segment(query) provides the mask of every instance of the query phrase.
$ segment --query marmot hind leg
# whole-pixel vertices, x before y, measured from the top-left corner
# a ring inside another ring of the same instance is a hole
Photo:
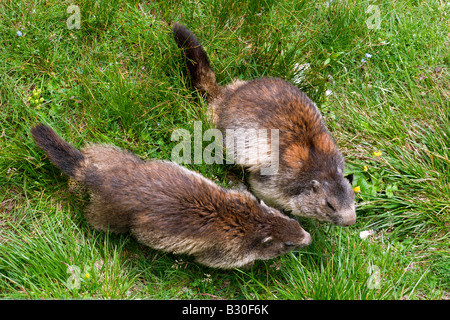
[[[95,229],[101,231],[107,231],[117,233],[122,233],[130,231],[131,221],[131,217],[132,213],[128,212],[118,212],[111,203],[107,201],[94,193],[91,196],[90,202],[86,209],[85,217],[89,224]]]

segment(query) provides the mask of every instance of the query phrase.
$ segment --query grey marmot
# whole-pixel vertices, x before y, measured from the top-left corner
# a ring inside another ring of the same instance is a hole
[[[80,151],[62,139],[49,127],[39,124],[31,129],[32,136],[39,147],[45,151],[49,159],[60,169],[75,180],[88,187],[91,193],[91,197],[86,214],[86,219],[91,226],[98,230],[120,233],[130,231],[140,242],[153,248],[177,254],[188,254],[194,256],[198,262],[207,266],[226,269],[248,265],[259,259],[271,259],[294,249],[310,245],[311,235],[304,230],[296,220],[289,218],[272,208],[257,200],[251,193],[224,189],[201,175],[170,161],[144,161],[129,152],[107,145],[91,145]]]
[[[344,159],[326,128],[320,112],[312,100],[298,88],[281,79],[265,77],[248,81],[237,80],[225,86],[219,86],[204,49],[194,34],[180,23],[172,26],[173,35],[179,47],[183,50],[193,86],[207,96],[209,117],[216,128],[222,131],[225,136],[228,129],[278,129],[278,170],[273,174],[262,174],[262,168],[269,166],[268,157],[251,154],[253,158],[259,158],[256,162],[245,164],[249,172],[249,182],[252,192],[270,206],[290,212],[294,215],[330,222],[342,226],[349,226],[355,223],[356,219],[354,192],[349,182],[344,176]],[[258,141],[258,148],[272,150]]]

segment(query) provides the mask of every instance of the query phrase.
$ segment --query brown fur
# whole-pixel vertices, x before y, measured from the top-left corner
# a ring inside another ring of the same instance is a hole
[[[175,23],[173,27],[174,32],[173,33],[176,40],[180,47],[182,48],[187,59],[186,63],[191,75],[191,80],[196,88],[197,88],[203,93],[208,93],[209,96],[213,97],[219,94],[220,89],[216,82],[215,74],[209,66],[209,61],[205,51],[203,49],[195,35],[181,25]]]
[[[270,259],[296,248],[308,245],[311,241],[310,235],[302,229],[298,222],[261,203],[250,193],[223,189],[199,174],[171,162],[163,161],[143,161],[132,154],[112,146],[104,145],[92,145],[79,151],[64,141],[50,128],[41,124],[31,129],[34,139],[54,163],[61,167],[76,180],[87,186],[91,192],[91,201],[87,209],[86,219],[96,229],[105,231],[122,232],[130,231],[140,242],[153,248],[173,253],[193,255],[198,262],[211,267],[224,268],[240,267],[259,259]]]
[[[245,164],[250,173],[249,183],[254,194],[271,206],[289,211],[296,215],[322,220],[344,226],[352,225],[356,220],[354,193],[349,183],[344,177],[344,160],[334,141],[324,125],[322,117],[316,105],[298,88],[281,79],[265,78],[248,81],[236,81],[224,87],[218,87],[215,78],[210,75],[213,71],[209,64],[205,51],[192,33],[182,25],[177,25],[172,29],[179,46],[184,48],[177,35],[182,31],[184,38],[195,39],[195,46],[188,49],[196,51],[196,56],[201,56],[201,60],[196,64],[195,56],[191,54],[190,72],[194,85],[207,93],[209,102],[209,112],[215,126],[223,132],[227,129],[249,128],[260,129],[279,129],[279,168],[277,173],[272,175],[261,175],[260,168],[268,164],[266,158],[261,158],[258,164]],[[201,73],[194,66],[201,66]],[[210,93],[206,88],[215,88]],[[201,74],[208,74],[204,79]]]

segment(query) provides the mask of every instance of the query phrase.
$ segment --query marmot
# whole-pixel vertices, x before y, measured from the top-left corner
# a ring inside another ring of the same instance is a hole
[[[206,53],[195,35],[183,25],[174,24],[172,29],[175,40],[184,53],[187,65],[193,85],[202,93],[206,93],[208,101],[208,112],[214,126],[222,131],[224,136],[228,129],[278,129],[279,136],[278,145],[278,170],[275,174],[263,175],[260,168],[269,166],[268,157],[257,155],[250,155],[260,160],[256,163],[245,165],[250,173],[249,178],[250,187],[254,194],[270,206],[290,212],[295,215],[329,222],[342,226],[351,226],[356,220],[354,193],[349,182],[344,176],[344,160],[333,139],[325,127],[321,114],[314,102],[296,87],[281,79],[267,77],[248,81],[237,80],[223,87],[218,85]],[[267,148],[258,140],[258,147]]]
[[[109,145],[91,145],[80,151],[62,139],[50,128],[39,123],[31,132],[38,146],[44,150],[51,161],[70,177],[88,187],[91,192],[91,199],[87,209],[86,220],[97,230],[117,232],[131,232],[140,242],[153,248],[177,254],[189,254],[195,257],[197,262],[214,268],[232,268],[247,265],[258,259],[270,259],[300,247],[308,246],[312,240],[310,234],[303,230],[298,222],[259,202],[251,193],[224,189],[201,175],[172,162],[155,160],[145,161],[130,153]]]

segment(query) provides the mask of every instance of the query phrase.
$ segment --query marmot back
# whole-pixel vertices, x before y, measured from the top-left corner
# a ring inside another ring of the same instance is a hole
[[[244,164],[250,173],[249,181],[251,189],[255,195],[271,206],[288,211],[295,215],[326,221],[342,226],[352,225],[356,220],[354,193],[347,179],[344,178],[344,160],[334,141],[324,125],[322,117],[316,105],[298,88],[281,79],[265,78],[248,81],[237,80],[222,88],[217,84],[205,52],[194,35],[182,25],[174,24],[173,33],[179,47],[182,48],[188,58],[188,67],[194,86],[207,94],[209,103],[209,113],[215,126],[222,131],[224,137],[228,129],[279,129],[278,172],[268,175],[262,173],[260,168],[270,166],[270,157],[259,154],[250,154],[249,158],[258,161]],[[258,139],[250,142],[258,145],[257,151],[268,147]],[[233,153],[236,162],[238,157]]]
[[[112,146],[102,145],[92,145],[80,151],[61,139],[51,128],[39,124],[31,130],[36,143],[45,151],[52,162],[77,181],[87,186],[91,192],[91,201],[87,209],[86,220],[96,229],[105,231],[122,232],[130,231],[140,242],[153,248],[173,253],[193,255],[198,262],[211,267],[222,268],[240,267],[259,259],[270,259],[294,249],[308,245],[311,241],[310,235],[302,229],[298,222],[261,203],[250,193],[223,189],[199,174],[171,162],[163,161],[143,161],[132,154]]]

